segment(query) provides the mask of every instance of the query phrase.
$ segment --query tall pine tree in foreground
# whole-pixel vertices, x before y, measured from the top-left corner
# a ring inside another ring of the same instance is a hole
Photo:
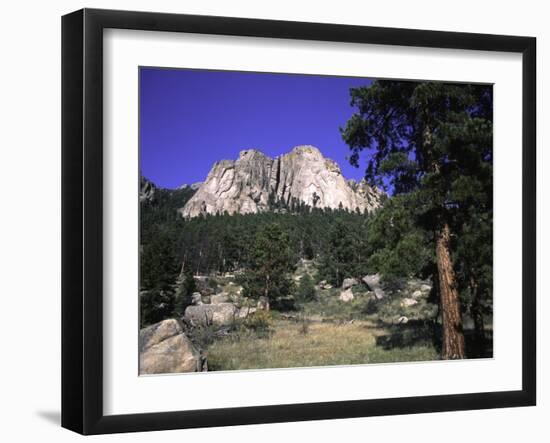
[[[352,151],[350,162],[357,166],[363,149],[369,150],[366,178],[372,183],[382,185],[385,181],[391,184],[396,194],[414,192],[417,200],[416,221],[434,234],[435,254],[443,328],[442,347],[442,359],[457,359],[465,357],[465,344],[462,323],[462,312],[458,289],[459,285],[453,257],[453,244],[457,243],[463,226],[471,225],[472,217],[479,217],[492,211],[492,112],[492,87],[485,85],[466,85],[429,82],[412,82],[379,80],[369,86],[351,89],[351,104],[358,109],[342,130],[343,138]]]

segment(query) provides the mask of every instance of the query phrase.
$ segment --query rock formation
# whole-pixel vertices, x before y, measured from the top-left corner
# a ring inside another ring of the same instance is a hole
[[[159,374],[166,373],[199,372],[205,370],[206,364],[200,353],[184,333],[182,328],[175,319],[168,319],[144,328],[140,330],[139,337],[140,360],[139,367],[140,374]]]
[[[142,176],[140,176],[140,190],[139,197],[140,203],[148,202],[152,202],[155,198],[156,191],[157,189],[155,185],[149,180]]]
[[[347,209],[352,211],[369,212],[380,206],[383,192],[370,186],[364,181],[358,182],[344,178],[339,167],[334,161],[324,157],[318,149],[312,146],[298,146],[288,153],[273,159],[254,149],[241,151],[238,160],[221,160],[214,164],[205,181],[199,188],[195,194],[180,211],[184,217],[193,217],[203,214],[230,213],[255,213],[269,210],[271,205],[278,203],[289,206],[294,202],[300,202],[312,207],[338,209]]]
[[[235,318],[239,316],[239,310],[233,303],[219,303],[217,304],[208,304],[192,305],[187,307],[184,314],[184,318],[191,326],[218,326],[218,327],[231,325],[235,322]]]
[[[353,292],[352,292],[351,288],[349,288],[342,291],[341,292],[339,296],[339,299],[344,302],[348,302],[353,300],[354,298]]]
[[[362,278],[363,281],[369,288],[371,290],[375,293],[376,298],[380,300],[386,296],[385,292],[382,287],[381,282],[381,277],[378,273],[376,274],[368,275]]]

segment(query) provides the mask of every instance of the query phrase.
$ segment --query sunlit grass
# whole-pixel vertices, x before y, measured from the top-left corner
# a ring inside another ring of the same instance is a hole
[[[303,367],[413,361],[425,361],[438,359],[439,355],[433,345],[425,343],[388,349],[379,344],[380,339],[389,334],[387,330],[376,326],[369,321],[355,320],[351,323],[311,322],[304,334],[304,326],[299,322],[279,319],[274,322],[271,335],[261,338],[252,333],[243,333],[227,337],[212,344],[206,351],[210,370],[230,370]]]

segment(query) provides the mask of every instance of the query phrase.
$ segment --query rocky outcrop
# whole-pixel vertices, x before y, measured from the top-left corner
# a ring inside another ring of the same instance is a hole
[[[273,159],[254,149],[241,151],[238,160],[222,160],[214,164],[205,181],[199,188],[195,194],[180,211],[184,217],[194,217],[201,214],[232,213],[246,214],[267,211],[275,205],[290,207],[298,202],[303,203],[311,207],[338,209],[347,209],[352,211],[369,212],[380,206],[384,192],[370,186],[365,182],[347,181],[343,176],[339,167],[334,161],[324,157],[318,149],[312,146],[298,146],[288,153]]]
[[[239,316],[239,310],[233,303],[220,303],[218,304],[204,304],[188,306],[185,311],[184,318],[191,326],[227,326],[231,325],[235,322],[235,318]]]
[[[223,292],[222,293],[216,294],[210,296],[210,303],[213,304],[218,304],[230,302],[229,296],[227,293]]]
[[[183,184],[177,189],[190,189],[195,191],[198,190],[203,183],[204,182],[194,182],[196,183],[188,184]]]
[[[202,305],[203,303],[202,296],[200,292],[195,292],[192,294],[192,298],[191,301],[193,305]]]
[[[199,372],[206,369],[206,361],[202,358],[200,353],[186,336],[182,328],[175,319],[168,319],[144,328],[140,330],[139,339],[139,348],[140,352],[139,367],[140,374],[157,374],[168,373]]]
[[[149,180],[142,176],[140,178],[140,188],[139,197],[140,203],[149,202],[154,202],[155,196],[157,189],[155,185]]]

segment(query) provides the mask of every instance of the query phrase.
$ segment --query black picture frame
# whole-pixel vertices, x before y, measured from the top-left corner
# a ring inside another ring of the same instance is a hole
[[[62,426],[82,434],[94,434],[296,421],[525,406],[536,405],[536,94],[536,38],[524,37],[401,29],[173,14],[83,9],[64,16],[62,20]],[[108,28],[309,40],[436,48],[447,48],[518,53],[522,55],[523,82],[522,113],[523,202],[522,213],[522,389],[515,391],[426,396],[300,404],[291,404],[107,416],[103,412],[102,272],[103,260],[103,182],[103,110],[103,30]]]

